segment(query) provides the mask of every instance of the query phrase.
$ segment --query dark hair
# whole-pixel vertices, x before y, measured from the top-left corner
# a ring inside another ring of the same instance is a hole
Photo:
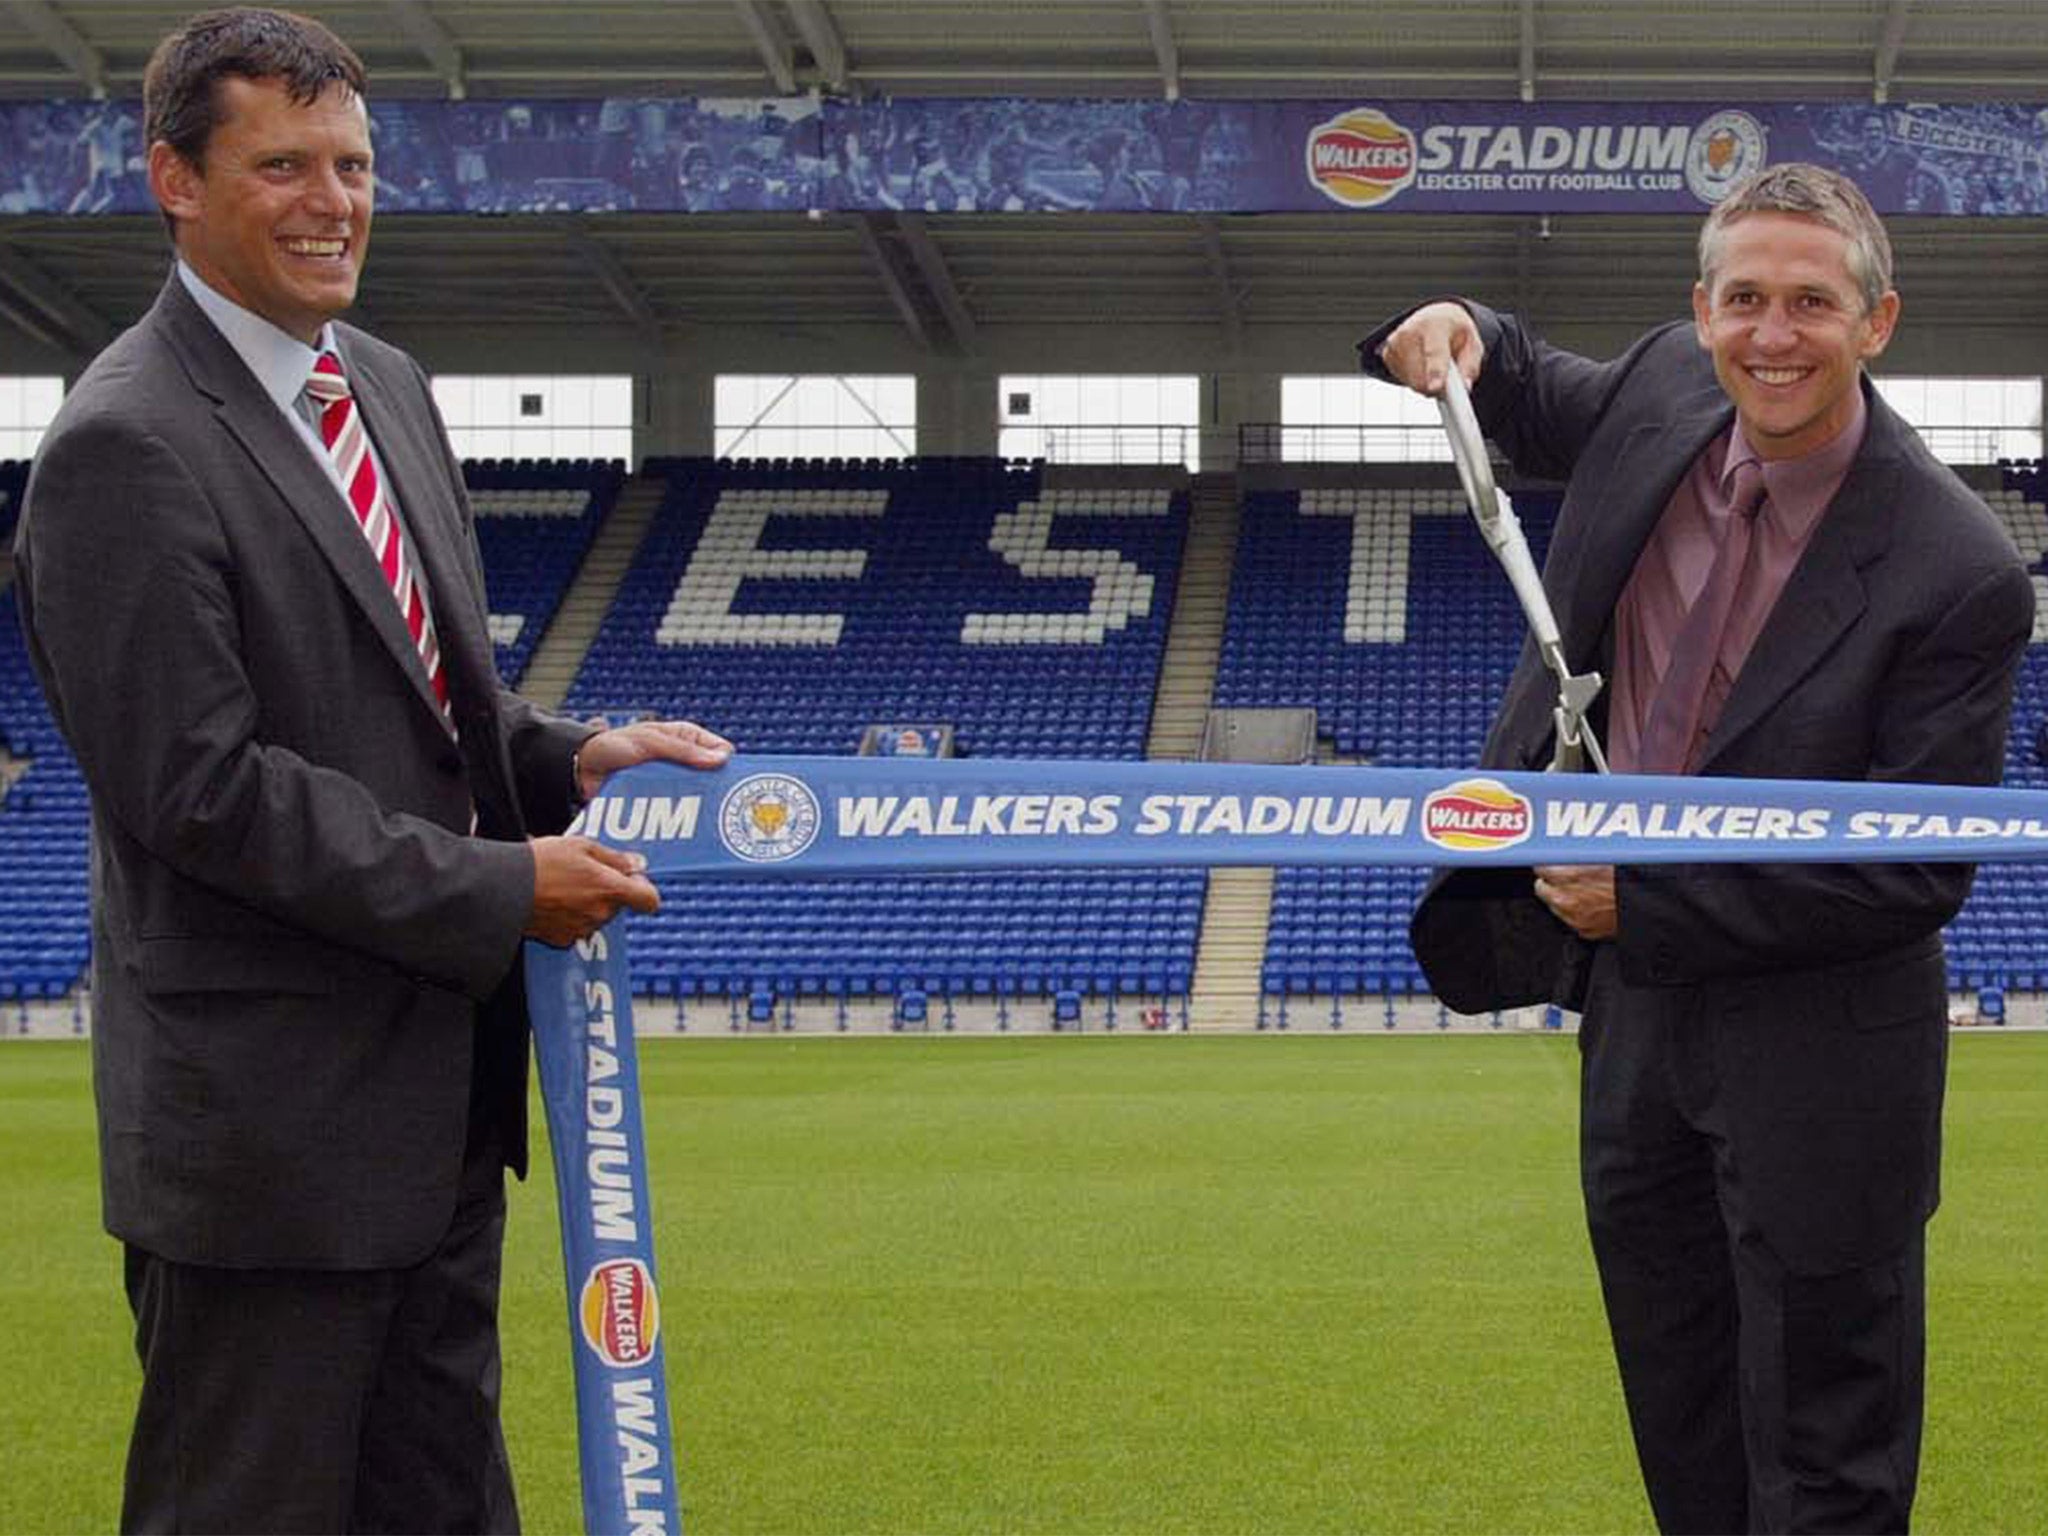
[[[200,165],[219,117],[216,83],[229,75],[255,81],[280,80],[294,103],[309,105],[337,82],[355,96],[366,92],[366,72],[360,58],[322,23],[294,13],[250,7],[235,7],[198,13],[158,44],[144,76],[145,140],[165,143],[190,164]]]

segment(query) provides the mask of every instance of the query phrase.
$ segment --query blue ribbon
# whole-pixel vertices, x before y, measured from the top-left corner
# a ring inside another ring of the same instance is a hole
[[[789,758],[738,758],[712,773],[654,764],[614,776],[571,829],[647,856],[650,874],[815,875],[1014,866],[1299,864],[1454,865],[1707,862],[2035,860],[2048,858],[2048,792],[1967,786],[1138,762]],[[666,1536],[681,1529],[668,1414],[623,928],[616,923],[569,951],[527,944],[526,977],[557,1178],[578,1402],[585,1526],[593,1536]]]
[[[525,946],[526,984],[556,1177],[577,1403],[585,1530],[593,1536],[672,1536],[681,1526],[668,1407],[637,1062],[622,925],[615,922],[574,947],[560,950],[530,941]]]
[[[654,764],[612,778],[571,829],[647,856],[652,874],[826,875],[857,872],[1091,865],[1202,866],[1242,864],[1507,865],[1590,863],[2020,860],[2048,858],[2048,792],[1950,785],[1151,762],[788,758],[738,758],[712,773]]]

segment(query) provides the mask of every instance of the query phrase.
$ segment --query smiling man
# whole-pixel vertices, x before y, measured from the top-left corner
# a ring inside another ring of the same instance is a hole
[[[1947,985],[1939,932],[1968,894],[1968,867],[1871,864],[1540,868],[1439,874],[1414,915],[1414,947],[1440,997],[1465,1012],[1553,1001],[1582,1010],[1581,1167],[1589,1227],[1632,1428],[1654,1516],[1665,1532],[1905,1531],[1916,1489],[1923,1399],[1925,1225],[1937,1204]],[[1386,324],[1360,347],[1366,369],[1436,395],[1454,365],[1471,384],[1477,417],[1521,473],[1568,482],[1544,571],[1571,668],[1610,676],[1601,728],[1619,772],[1991,784],[1999,779],[2016,667],[2031,632],[2032,589],[2017,552],[1987,510],[1870,388],[1863,367],[1886,348],[1900,315],[1886,232],[1857,187],[1825,168],[1790,163],[1763,170],[1716,207],[1702,228],[1692,313],[1601,363],[1548,346],[1514,318],[1466,301],[1432,303]],[[1483,749],[1487,767],[1534,768],[1549,760],[1553,689],[1541,659],[1525,650]]]
[[[337,318],[354,302],[372,221],[372,147],[362,64],[327,28],[288,13],[239,8],[196,15],[158,47],[144,81],[149,176],[178,258],[155,306],[91,365],[67,398],[37,456],[17,537],[22,618],[39,677],[92,793],[94,1066],[106,1228],[121,1242],[143,1380],[126,1473],[123,1528],[152,1531],[504,1531],[518,1524],[499,1420],[498,1282],[504,1227],[503,1169],[525,1170],[528,1025],[518,957],[523,936],[561,945],[659,897],[633,858],[559,832],[610,771],[654,758],[710,767],[730,746],[686,721],[603,730],[541,713],[496,679],[470,508],[422,371],[411,358]]]

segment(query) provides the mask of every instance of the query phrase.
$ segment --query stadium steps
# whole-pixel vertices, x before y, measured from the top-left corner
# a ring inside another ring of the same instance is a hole
[[[1267,867],[1221,867],[1210,871],[1190,1007],[1191,1029],[1241,1029],[1253,1026],[1259,1018],[1261,969],[1271,911],[1274,871]]]
[[[1239,487],[1234,473],[1196,475],[1192,483],[1190,527],[1178,592],[1157,692],[1147,751],[1148,759],[1190,761],[1197,759],[1216,678],[1240,519]],[[1261,966],[1269,923],[1274,874],[1270,868],[1217,868],[1210,871],[1190,1006],[1190,1028],[1228,1029],[1251,1027],[1258,1015]]]
[[[525,672],[520,687],[521,694],[543,708],[558,711],[670,484],[665,477],[636,476],[626,482],[614,507],[598,533]]]
[[[1148,759],[1191,761],[1197,757],[1212,696],[1224,630],[1231,569],[1238,536],[1239,500],[1235,474],[1213,473],[1193,477],[1189,534],[1157,687],[1146,753]]]

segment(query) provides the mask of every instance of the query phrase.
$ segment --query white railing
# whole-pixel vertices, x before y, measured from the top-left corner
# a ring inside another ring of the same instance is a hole
[[[1129,465],[1184,464],[1191,469],[1198,468],[1200,429],[1194,425],[1125,423],[1112,425],[1064,425],[1030,429],[1012,425],[1004,429],[1005,453],[1011,456],[1043,457],[1049,462]],[[1008,445],[1027,442],[1036,434],[1043,448],[1016,450]]]
[[[1239,458],[1241,463],[1317,462],[1332,463],[1369,462],[1377,463],[1448,462],[1452,456],[1442,428],[1435,425],[1293,425],[1278,423],[1246,423],[1239,427]]]
[[[1450,458],[1447,440],[1439,427],[1365,424],[1299,426],[1280,423],[1245,423],[1238,428],[1239,462],[1250,464],[1298,462],[1349,463],[1443,462]],[[2039,458],[2043,452],[2042,432],[1964,424],[1920,426],[1916,428],[1936,456],[1949,464],[1989,465],[2002,458]]]
[[[1979,465],[1995,464],[2000,458],[2037,458],[2041,456],[2043,437],[2041,431],[1971,425],[1922,425],[1915,427],[1936,457],[1950,464]]]

